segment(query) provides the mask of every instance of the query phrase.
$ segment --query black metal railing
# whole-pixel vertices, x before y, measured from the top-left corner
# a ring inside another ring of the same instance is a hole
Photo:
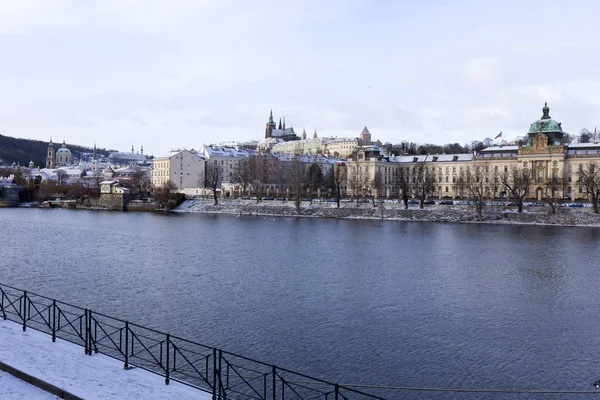
[[[83,347],[86,354],[100,353],[124,362],[125,370],[133,366],[164,376],[166,385],[172,380],[183,383],[212,394],[213,399],[299,400],[318,399],[330,400],[369,399],[384,399],[383,395],[364,392],[355,386],[337,384],[279,367],[213,347],[194,342],[126,321],[0,283],[0,314],[4,320],[8,319],[22,325],[23,331],[30,328],[49,334],[53,341],[59,338]]]

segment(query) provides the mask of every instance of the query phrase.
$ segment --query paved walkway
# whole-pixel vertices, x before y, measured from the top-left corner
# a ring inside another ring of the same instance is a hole
[[[205,400],[211,399],[211,395],[201,391],[173,381],[167,386],[164,382],[164,378],[141,369],[124,370],[122,362],[100,354],[85,355],[84,348],[59,339],[54,344],[49,335],[29,329],[23,333],[21,326],[11,321],[5,321],[0,318],[0,361],[10,366],[79,397],[86,399],[135,399],[152,400],[156,399]],[[48,393],[39,393],[36,388],[22,381],[14,383],[13,379],[18,379],[0,371],[0,399],[7,399],[39,399],[55,399]],[[26,390],[32,390],[44,397],[28,396]],[[10,382],[10,386],[4,386],[5,381]],[[24,395],[19,395],[19,390],[23,390]]]

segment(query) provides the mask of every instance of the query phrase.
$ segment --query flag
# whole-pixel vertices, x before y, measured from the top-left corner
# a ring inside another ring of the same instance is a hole
[[[502,130],[501,132],[493,139],[498,139],[498,138],[502,137]]]

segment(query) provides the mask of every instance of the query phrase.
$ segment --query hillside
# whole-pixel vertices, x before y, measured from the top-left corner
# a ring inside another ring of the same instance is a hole
[[[45,166],[46,154],[48,146],[48,142],[36,140],[23,139],[0,135],[0,160],[2,160],[2,165],[10,165],[14,162],[23,165],[27,165],[30,161],[34,162],[35,166],[39,166],[43,168]],[[82,152],[93,152],[92,148],[66,143],[75,158],[79,158]],[[97,153],[100,157],[106,155],[106,149],[97,149]],[[55,149],[60,148],[61,143],[55,143]]]

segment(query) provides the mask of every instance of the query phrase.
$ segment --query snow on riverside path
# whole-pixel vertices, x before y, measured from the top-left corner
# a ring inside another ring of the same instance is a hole
[[[23,399],[32,400],[54,400],[59,398],[26,382],[15,377],[6,372],[0,371],[0,398],[4,400],[19,400]]]
[[[83,347],[58,339],[53,344],[51,336],[29,328],[24,333],[20,324],[0,319],[0,361],[44,381],[85,399],[138,399],[151,400],[155,399],[202,400],[210,400],[212,395],[173,381],[169,385],[165,384],[164,377],[136,368],[124,370],[122,362],[100,354],[85,355]],[[0,380],[0,399],[8,399],[8,390],[12,390],[12,386],[4,387],[5,375],[13,376],[3,373]],[[49,397],[39,397],[39,399],[54,397],[47,393]],[[37,397],[19,397],[37,399]]]

